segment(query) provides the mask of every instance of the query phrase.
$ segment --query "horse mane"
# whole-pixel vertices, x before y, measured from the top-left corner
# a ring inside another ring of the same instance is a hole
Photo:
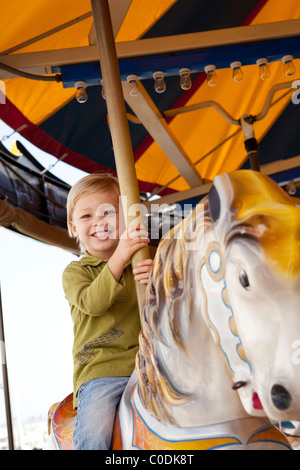
[[[142,328],[139,339],[139,350],[136,360],[136,370],[139,386],[140,398],[145,408],[159,420],[167,424],[174,424],[170,410],[170,406],[180,405],[190,400],[191,396],[178,390],[174,384],[171,377],[163,369],[154,347],[155,340],[167,345],[167,341],[159,326],[159,321],[162,315],[166,315],[168,325],[173,343],[180,349],[187,354],[180,326],[180,316],[183,306],[190,322],[192,313],[190,289],[188,272],[189,258],[196,248],[191,249],[190,243],[196,244],[198,235],[211,228],[212,224],[208,209],[208,205],[205,201],[197,206],[188,217],[171,229],[169,233],[164,236],[159,245],[156,253],[152,273],[147,287],[141,320]]]

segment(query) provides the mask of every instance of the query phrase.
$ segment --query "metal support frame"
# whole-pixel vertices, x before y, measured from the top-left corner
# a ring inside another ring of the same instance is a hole
[[[181,191],[167,195],[162,197],[158,200],[148,201],[143,203],[148,210],[151,210],[151,205],[156,205],[158,202],[160,205],[167,204],[172,204],[194,198],[199,196],[203,196],[208,193],[212,186],[212,182],[209,182],[187,190]],[[300,167],[300,156],[296,156],[289,159],[284,160],[280,160],[260,166],[260,171],[266,175],[270,176],[285,172]]]
[[[134,97],[130,95],[128,82],[123,82],[123,92],[126,101],[149,133],[158,144],[191,188],[198,185],[203,181],[199,173],[169,127],[166,123],[164,118],[144,88],[140,82],[136,82],[137,92]]]
[[[120,66],[121,79],[125,81],[128,74],[137,74],[139,79],[152,77],[153,65],[157,66],[157,70],[163,69],[166,74],[177,74],[180,67],[188,67],[195,72],[203,71],[205,65],[212,62],[219,68],[230,67],[230,61],[240,59],[244,65],[255,63],[256,59],[266,56],[270,62],[278,60],[285,54],[293,54],[295,58],[300,58],[300,19],[257,25],[244,26],[211,31],[164,37],[117,43],[115,47]],[[8,55],[0,54],[0,62],[14,68],[38,74],[58,73],[62,66],[80,64],[98,63],[98,50],[96,46],[88,46],[75,48]],[[0,79],[11,78],[14,76],[0,69]],[[93,79],[102,78],[95,74]],[[69,82],[68,86],[74,86]]]

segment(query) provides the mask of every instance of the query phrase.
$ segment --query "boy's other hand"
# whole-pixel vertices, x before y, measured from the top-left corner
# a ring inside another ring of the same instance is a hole
[[[134,278],[134,279],[142,284],[148,284],[148,283],[153,265],[153,261],[152,259],[148,259],[138,263],[137,267],[133,270]]]

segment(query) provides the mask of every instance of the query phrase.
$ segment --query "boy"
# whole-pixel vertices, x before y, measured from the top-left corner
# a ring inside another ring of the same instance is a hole
[[[82,258],[69,264],[63,274],[63,286],[66,297],[69,302],[74,326],[73,358],[74,362],[74,405],[77,409],[73,439],[75,449],[109,449],[111,441],[116,409],[128,380],[134,369],[136,354],[138,350],[138,335],[141,329],[134,280],[147,284],[153,263],[151,259],[140,263],[133,278],[130,261],[135,252],[149,243],[148,235],[143,227],[129,226],[126,231],[122,216],[119,212],[119,187],[115,178],[101,174],[93,174],[83,178],[72,187],[68,195],[67,208],[68,231],[79,240],[84,254]]]

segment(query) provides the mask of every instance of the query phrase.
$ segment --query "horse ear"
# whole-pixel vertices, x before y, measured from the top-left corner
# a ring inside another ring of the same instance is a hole
[[[208,194],[208,205],[210,216],[214,223],[219,219],[220,215],[220,210],[221,208],[219,194],[217,190],[214,185],[213,185]]]

